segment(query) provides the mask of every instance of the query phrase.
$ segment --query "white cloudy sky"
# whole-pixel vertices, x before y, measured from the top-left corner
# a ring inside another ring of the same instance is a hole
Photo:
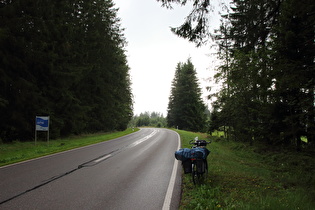
[[[125,30],[124,34],[128,42],[127,51],[127,56],[132,82],[132,92],[134,96],[134,114],[139,114],[146,111],[153,112],[161,112],[165,117],[167,113],[168,99],[170,94],[172,79],[173,81],[176,66],[178,62],[186,62],[189,56],[196,69],[198,77],[202,87],[210,84],[203,81],[213,75],[213,66],[212,62],[215,60],[215,56],[211,54],[208,46],[204,46],[200,48],[196,48],[194,44],[176,36],[170,31],[170,27],[176,27],[182,24],[185,17],[190,13],[190,6],[181,7],[175,5],[174,10],[169,10],[165,8],[161,7],[161,3],[154,0],[114,0],[116,6],[119,10],[118,15],[121,19],[122,26]],[[204,96],[208,95],[205,90]]]

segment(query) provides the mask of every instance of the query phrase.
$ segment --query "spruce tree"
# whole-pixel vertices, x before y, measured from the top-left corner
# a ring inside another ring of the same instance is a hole
[[[205,112],[206,108],[202,100],[201,95],[201,90],[199,87],[198,80],[196,76],[196,71],[190,59],[188,59],[186,63],[178,63],[172,85],[171,96],[170,94],[169,101],[167,119],[168,126],[173,127],[177,127],[180,129],[194,131],[204,131],[206,124],[206,117]]]
[[[223,80],[223,89],[216,95],[218,100],[215,102],[212,121],[214,125],[209,127],[216,128],[227,125],[234,134],[234,139],[251,142],[262,141],[276,145],[282,144],[295,146],[299,151],[302,147],[302,136],[306,136],[308,141],[307,146],[311,147],[315,139],[315,119],[314,92],[315,88],[314,52],[314,38],[315,2],[311,0],[287,0],[283,1],[277,0],[233,0],[228,14],[221,16],[225,19],[222,26],[214,36],[219,46],[219,58],[223,61],[223,65],[218,68],[217,78]],[[192,0],[199,9],[194,9],[195,19],[187,18],[185,23],[175,31],[177,35],[199,43],[204,34],[211,32],[205,30],[210,23],[198,18],[206,14],[204,6],[210,9],[208,1],[198,1]],[[180,0],[158,0],[168,7],[174,3],[185,4],[190,1]],[[196,21],[200,21],[202,25],[199,31],[194,31],[191,26],[199,26]],[[207,2],[201,6],[200,2]]]

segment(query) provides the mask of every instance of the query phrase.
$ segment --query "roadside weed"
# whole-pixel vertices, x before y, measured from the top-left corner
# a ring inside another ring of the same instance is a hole
[[[315,162],[314,158],[294,153],[289,153],[269,152],[261,153],[257,152],[257,148],[237,142],[221,140],[218,141],[214,140],[208,147],[211,152],[208,157],[209,173],[203,185],[195,186],[192,183],[190,174],[183,174],[182,195],[180,209],[246,209],[250,210],[265,209],[271,210],[286,209],[303,209],[308,210],[315,209],[315,202],[313,199],[315,192],[314,177],[315,179]],[[199,135],[200,139],[206,136],[201,134],[184,132],[179,131],[182,141],[182,147],[189,147],[185,141]],[[214,136],[210,138],[216,139]]]

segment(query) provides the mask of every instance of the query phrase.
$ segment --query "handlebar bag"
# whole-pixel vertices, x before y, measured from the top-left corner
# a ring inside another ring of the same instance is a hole
[[[198,146],[207,146],[207,144],[206,140],[198,140],[194,142],[196,143],[195,144]]]

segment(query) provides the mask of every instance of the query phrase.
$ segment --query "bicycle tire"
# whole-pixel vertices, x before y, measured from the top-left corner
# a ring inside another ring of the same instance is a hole
[[[203,175],[203,180],[204,178],[203,182],[204,181],[207,179],[208,175],[208,165],[207,160],[204,160],[205,167],[205,171]]]
[[[194,185],[197,185],[201,183],[202,174],[198,173],[197,169],[197,165],[193,162],[192,165],[192,178]]]
[[[192,174],[191,172],[192,176],[192,180],[194,185],[196,185],[197,179],[196,175],[197,177],[196,164],[192,163]]]
[[[195,161],[193,162],[192,163],[192,180],[194,184],[194,185],[198,185],[203,183],[207,178],[208,174],[208,167],[207,160],[204,160],[203,165],[204,163],[204,171],[200,173],[199,171],[198,173],[197,165]]]

